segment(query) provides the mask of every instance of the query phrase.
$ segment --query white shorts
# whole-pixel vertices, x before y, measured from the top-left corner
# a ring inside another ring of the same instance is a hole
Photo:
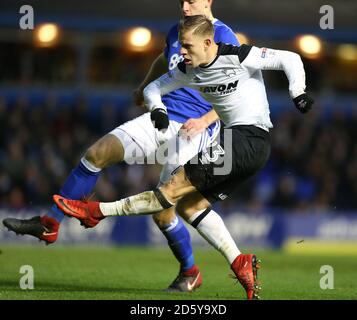
[[[165,133],[154,128],[150,118],[150,113],[146,113],[138,117],[121,125],[108,133],[114,135],[121,141],[124,148],[124,161],[130,164],[161,164],[163,167],[160,176],[160,184],[169,180],[173,171],[184,164],[191,159],[203,149],[211,144],[218,134],[220,129],[220,122],[216,122],[211,131],[207,129],[202,133],[189,140],[185,138],[180,137],[178,133],[183,123],[170,120],[169,126]]]

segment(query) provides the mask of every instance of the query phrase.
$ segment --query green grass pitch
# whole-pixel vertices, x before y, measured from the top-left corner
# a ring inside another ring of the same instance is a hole
[[[104,299],[178,300],[245,299],[245,293],[239,284],[229,277],[230,269],[223,257],[212,249],[195,249],[196,262],[200,266],[204,281],[202,287],[194,293],[186,294],[169,294],[162,291],[176,276],[179,267],[167,248],[131,247],[96,247],[44,246],[40,244],[36,246],[16,246],[4,245],[0,246],[0,300],[13,299]],[[342,299],[357,299],[357,256],[309,255],[298,255],[288,254],[278,251],[260,251],[256,254],[262,261],[262,267],[258,275],[263,287],[261,294],[262,299],[286,300],[295,299],[307,300]],[[19,282],[22,275],[19,268],[24,265],[31,265],[34,270],[34,290],[20,290]],[[321,274],[320,267],[324,265],[331,265],[334,270],[334,289],[321,290],[320,285]]]

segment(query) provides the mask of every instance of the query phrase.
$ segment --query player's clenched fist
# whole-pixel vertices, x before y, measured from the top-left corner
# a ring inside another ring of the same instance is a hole
[[[304,93],[293,99],[293,101],[297,109],[302,113],[307,113],[311,108],[314,102],[315,101],[311,98],[305,93]]]
[[[151,120],[153,123],[154,127],[158,129],[159,130],[164,130],[168,128],[169,124],[169,120],[168,116],[167,111],[161,108],[156,108],[158,109],[154,109],[151,113]]]

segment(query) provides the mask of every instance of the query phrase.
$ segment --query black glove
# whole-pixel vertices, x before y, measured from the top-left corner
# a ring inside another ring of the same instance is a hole
[[[311,108],[314,102],[315,101],[311,98],[305,93],[304,93],[293,99],[293,101],[297,109],[302,113],[307,113]]]
[[[158,109],[154,109],[151,113],[151,120],[153,123],[154,127],[158,129],[159,130],[163,130],[168,128],[169,124],[169,120],[168,116],[167,111],[161,108],[156,108]]]

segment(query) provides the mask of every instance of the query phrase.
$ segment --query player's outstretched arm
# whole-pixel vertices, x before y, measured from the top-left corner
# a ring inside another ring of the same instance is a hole
[[[133,95],[134,101],[136,105],[140,106],[144,106],[144,100],[143,91],[146,86],[151,82],[158,78],[162,75],[167,72],[168,63],[164,53],[161,53],[154,61],[151,66],[149,70],[141,84],[134,90]]]
[[[300,112],[305,113],[309,111],[314,101],[305,93],[306,85],[305,83],[306,79],[304,67],[300,55],[294,52],[264,48],[251,47],[249,52],[242,62],[242,66],[254,71],[257,70],[281,70],[285,72],[289,82],[289,93],[295,105]]]

